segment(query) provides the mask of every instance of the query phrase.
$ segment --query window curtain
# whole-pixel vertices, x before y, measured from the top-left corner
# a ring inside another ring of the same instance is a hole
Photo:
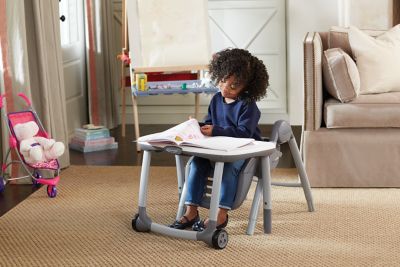
[[[89,115],[90,123],[97,125],[103,125],[109,128],[113,128],[117,126],[119,121],[118,112],[118,79],[116,69],[116,59],[114,43],[114,38],[112,29],[113,9],[113,1],[105,0],[85,0],[86,35],[87,55],[87,68]]]
[[[24,109],[25,104],[17,95],[22,92],[32,101],[32,107],[38,114],[40,120],[50,136],[58,141],[62,141],[68,148],[68,136],[66,114],[65,96],[60,39],[58,1],[50,0],[0,0],[0,39],[1,51],[0,58],[0,84],[1,94],[6,94],[6,105],[3,110],[3,114]],[[6,120],[2,116],[1,131],[2,160],[8,147],[8,132],[6,126]],[[67,148],[64,155],[59,159],[62,168],[69,166],[69,153]]]

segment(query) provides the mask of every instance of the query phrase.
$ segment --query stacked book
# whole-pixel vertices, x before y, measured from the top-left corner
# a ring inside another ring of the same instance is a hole
[[[88,152],[100,151],[105,150],[114,149],[118,148],[118,143],[114,141],[114,137],[110,137],[109,129],[102,127],[104,128],[88,129],[80,128],[76,128],[74,136],[71,140],[69,147],[74,150],[80,151],[85,153]]]

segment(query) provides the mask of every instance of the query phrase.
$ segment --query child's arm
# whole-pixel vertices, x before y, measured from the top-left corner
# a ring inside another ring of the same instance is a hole
[[[206,117],[204,118],[204,122],[199,122],[199,126],[201,127],[205,125],[212,125],[213,123],[212,124],[211,113],[211,108],[210,108],[212,104],[212,103],[211,102],[208,108],[208,113]],[[214,100],[210,101],[212,102]]]

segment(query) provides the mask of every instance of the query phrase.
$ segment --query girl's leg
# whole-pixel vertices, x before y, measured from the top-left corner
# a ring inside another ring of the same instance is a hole
[[[186,184],[187,190],[185,202],[186,206],[186,211],[184,215],[178,220],[169,226],[176,229],[184,229],[191,226],[199,220],[198,209],[205,191],[206,182],[210,172],[211,166],[210,161],[202,158],[195,157],[192,161],[190,166],[190,170],[187,178],[185,182]]]
[[[209,160],[202,158],[194,157],[192,161],[190,166],[190,170],[186,182],[187,190],[185,202],[186,205],[199,206],[203,197],[208,176],[209,176],[211,168],[211,164]]]
[[[245,161],[246,160],[240,160],[235,162],[229,163],[225,163],[224,166],[223,175],[221,185],[221,190],[219,207],[217,219],[217,226],[225,225],[222,228],[226,226],[225,222],[227,222],[228,211],[232,208],[236,194],[239,175]],[[207,227],[208,219],[204,220],[204,227]]]
[[[234,162],[229,163],[225,163],[224,167],[222,180],[221,187],[220,203],[219,208],[230,210],[232,208],[235,198],[237,189],[238,179],[239,174],[245,161],[246,160],[239,160]]]

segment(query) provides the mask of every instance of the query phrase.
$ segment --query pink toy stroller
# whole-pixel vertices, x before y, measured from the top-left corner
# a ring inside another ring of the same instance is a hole
[[[5,159],[3,161],[0,176],[0,194],[5,188],[5,184],[11,181],[26,178],[31,178],[34,186],[39,186],[40,184],[47,185],[47,193],[50,198],[54,198],[57,194],[57,190],[56,186],[60,178],[60,166],[58,160],[56,159],[46,162],[42,162],[31,165],[31,164],[26,163],[23,157],[20,153],[19,146],[20,145],[14,133],[14,126],[19,123],[24,123],[30,121],[36,122],[39,127],[39,133],[35,136],[41,136],[49,139],[48,133],[44,130],[43,126],[36,113],[32,108],[30,100],[22,93],[17,95],[22,98],[27,104],[27,109],[21,111],[9,113],[5,115],[10,136],[9,137],[9,141],[10,147],[7,152]],[[13,178],[7,170],[11,168],[12,164],[21,164],[28,175]],[[7,163],[7,160],[10,155],[11,149],[15,149],[17,155],[19,159]],[[5,95],[0,95],[0,112],[2,111],[3,105],[3,99],[5,99]],[[43,173],[54,174],[49,177],[42,177]]]

